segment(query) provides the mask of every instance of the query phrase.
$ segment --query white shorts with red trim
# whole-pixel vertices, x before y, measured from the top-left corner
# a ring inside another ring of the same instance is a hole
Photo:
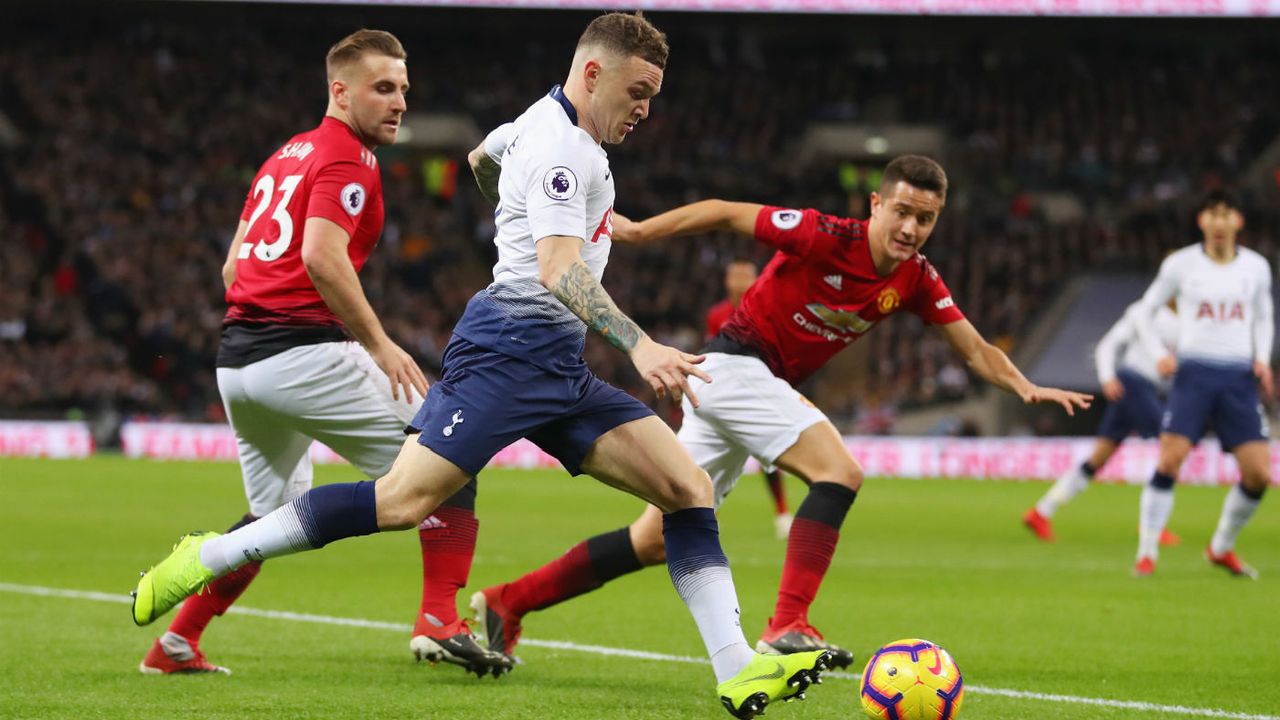
[[[360,344],[353,342],[333,342],[296,347],[240,368],[217,368],[217,382],[227,414],[235,431],[240,462],[251,513],[259,518],[311,489],[313,471],[308,451],[314,439],[326,445],[372,479],[388,472],[405,440],[404,430],[423,400],[415,393],[411,403],[393,399],[388,378]]]
[[[773,466],[778,457],[792,446],[804,430],[828,418],[788,383],[774,375],[762,361],[756,357],[722,353],[708,353],[701,367],[714,381],[709,384],[690,377],[690,386],[700,400],[700,408],[694,409],[687,398],[683,401],[684,421],[677,437],[696,461],[710,476],[713,483],[717,508],[737,483],[748,457],[754,456],[766,468]]]

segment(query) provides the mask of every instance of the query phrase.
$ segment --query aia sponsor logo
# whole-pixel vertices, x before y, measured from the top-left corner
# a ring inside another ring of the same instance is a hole
[[[601,222],[591,237],[591,242],[596,243],[603,239],[611,242],[614,230],[612,221],[613,211],[612,207],[605,212]]]
[[[1216,303],[1205,301],[1201,301],[1198,307],[1196,315],[1197,320],[1206,319],[1217,322],[1245,321],[1243,303],[1239,301],[1231,302],[1220,301]]]

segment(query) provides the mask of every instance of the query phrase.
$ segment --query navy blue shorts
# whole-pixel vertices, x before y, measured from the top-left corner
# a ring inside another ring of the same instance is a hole
[[[1255,377],[1250,366],[1222,366],[1193,361],[1180,361],[1162,424],[1162,431],[1184,436],[1196,444],[1209,427],[1215,432],[1224,452],[1248,442],[1267,439],[1269,433],[1266,417],[1260,401]]]
[[[1144,438],[1155,438],[1160,432],[1161,418],[1164,408],[1157,388],[1150,380],[1132,370],[1121,368],[1117,371],[1117,378],[1124,387],[1124,396],[1119,400],[1109,404],[1105,412],[1097,436],[1120,443],[1133,432]]]
[[[479,472],[497,452],[521,438],[527,438],[558,460],[573,475],[581,474],[581,464],[598,438],[621,424],[653,415],[647,406],[587,371],[572,377],[556,374],[520,359],[484,349],[454,334],[443,356],[444,377],[434,384],[409,428],[419,433],[418,441],[471,475]]]

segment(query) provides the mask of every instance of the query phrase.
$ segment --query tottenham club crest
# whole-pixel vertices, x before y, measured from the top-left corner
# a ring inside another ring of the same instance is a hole
[[[578,182],[575,175],[568,167],[558,166],[550,169],[544,177],[543,183],[544,191],[548,197],[558,201],[567,201],[575,196],[578,188]]]
[[[344,210],[353,217],[359,214],[362,210],[365,204],[367,194],[365,188],[359,183],[350,183],[343,188],[340,195],[341,200]]]
[[[772,223],[779,230],[786,231],[796,228],[800,223],[802,219],[802,214],[800,211],[789,209],[774,211],[771,216]]]

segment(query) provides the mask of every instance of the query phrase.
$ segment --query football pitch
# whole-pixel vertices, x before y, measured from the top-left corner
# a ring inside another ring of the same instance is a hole
[[[344,541],[320,551],[271,561],[238,604],[243,611],[214,620],[201,645],[212,661],[233,668],[233,676],[144,677],[136,666],[172,615],[145,629],[132,626],[126,595],[140,571],[163,556],[181,533],[193,529],[224,529],[245,511],[238,469],[232,464],[159,463],[100,457],[84,461],[0,460],[0,717],[7,718],[564,718],[725,718],[697,631],[661,567],[624,577],[587,596],[526,618],[521,667],[498,681],[413,662],[407,643],[421,588],[417,533],[396,533]],[[1268,500],[1243,536],[1238,550],[1263,573],[1260,582],[1235,579],[1207,565],[1200,554],[1216,522],[1225,489],[1180,487],[1171,527],[1184,543],[1164,550],[1155,577],[1139,581],[1129,576],[1135,544],[1138,488],[1099,485],[1058,514],[1056,545],[1042,545],[1020,526],[1020,514],[1048,486],[1036,483],[869,479],[848,518],[833,565],[810,618],[828,637],[855,650],[857,671],[877,645],[903,637],[923,637],[947,647],[961,668],[967,688],[961,719],[1205,718],[1280,719],[1280,497]],[[480,478],[480,538],[469,588],[460,596],[540,566],[582,538],[627,524],[640,510],[639,501],[585,479],[544,471],[487,471]],[[785,547],[773,534],[770,504],[761,480],[747,476],[721,512],[722,541],[734,571],[748,640],[754,643],[771,610]],[[812,689],[806,702],[769,708],[769,718],[861,718],[855,676],[845,672]],[[318,483],[359,479],[353,468],[317,467]],[[787,490],[794,508],[804,486],[791,478]]]

